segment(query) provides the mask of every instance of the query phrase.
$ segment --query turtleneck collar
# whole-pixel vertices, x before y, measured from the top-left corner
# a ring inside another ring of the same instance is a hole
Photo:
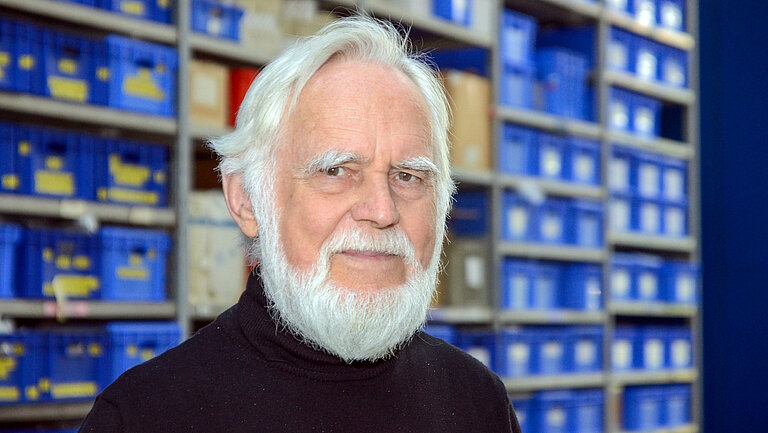
[[[268,303],[258,271],[253,271],[249,277],[246,289],[239,301],[236,309],[237,319],[244,336],[268,364],[295,374],[319,380],[343,381],[368,379],[381,374],[393,364],[394,358],[373,362],[363,361],[348,363],[336,356],[314,348],[300,341],[292,334],[276,324],[270,315],[267,307]]]

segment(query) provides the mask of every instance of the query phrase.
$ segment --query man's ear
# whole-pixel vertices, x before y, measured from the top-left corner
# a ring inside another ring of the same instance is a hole
[[[250,199],[243,189],[240,174],[235,174],[231,175],[222,175],[223,190],[229,212],[243,233],[252,239],[258,235],[258,224],[255,217]]]

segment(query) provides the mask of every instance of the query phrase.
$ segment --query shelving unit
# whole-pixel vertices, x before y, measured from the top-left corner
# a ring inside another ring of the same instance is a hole
[[[573,374],[553,376],[546,376],[505,379],[503,381],[508,392],[513,393],[520,393],[529,392],[537,390],[554,389],[579,388],[597,388],[605,386],[605,376],[600,373],[595,374]]]
[[[0,422],[8,423],[15,422],[38,422],[68,420],[76,420],[84,418],[91,409],[93,405],[92,401],[84,402],[41,403],[6,406],[0,406]]]

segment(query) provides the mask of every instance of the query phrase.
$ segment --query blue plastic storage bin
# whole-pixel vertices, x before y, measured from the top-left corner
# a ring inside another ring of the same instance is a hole
[[[530,173],[544,178],[560,180],[566,177],[564,168],[568,146],[568,138],[543,132],[538,134],[538,143],[530,169]]]
[[[523,64],[521,65],[502,65],[502,70],[500,78],[500,88],[499,103],[505,106],[517,108],[529,109],[533,109],[533,92],[535,73],[534,64]]]
[[[664,229],[663,220],[663,215],[664,209],[662,201],[657,199],[644,199],[637,197],[633,199],[633,220],[632,229],[645,234],[654,235],[661,235]]]
[[[658,137],[660,134],[660,120],[662,103],[659,100],[638,94],[632,94],[632,131],[637,135],[648,138]]]
[[[48,392],[43,394],[45,399],[49,399],[54,401],[88,399],[95,398],[100,389],[99,383],[102,361],[105,354],[105,346],[103,337],[97,328],[50,328],[41,332],[45,357],[43,361],[43,381],[49,384]]]
[[[631,387],[626,387],[624,393],[624,429],[634,431],[644,431],[655,430],[661,427],[662,423],[662,406],[663,390],[657,386],[635,386]]]
[[[621,12],[630,13],[634,10],[633,4],[635,0],[606,0],[606,8]]]
[[[530,202],[521,196],[509,191],[504,192],[502,215],[502,236],[505,240],[526,242],[534,240],[537,226],[535,206]]]
[[[133,367],[151,359],[169,349],[179,344],[181,336],[178,324],[174,322],[132,322],[126,323],[116,322],[107,324],[104,329],[107,348],[104,364],[99,379],[102,387],[108,386],[124,372]]]
[[[552,263],[540,262],[538,263],[531,263],[532,281],[532,287],[530,308],[534,310],[554,310],[560,306],[559,298],[561,283],[561,271],[560,266]]]
[[[604,398],[603,390],[597,389],[574,391],[573,396],[574,402],[572,407],[571,424],[571,432],[578,433],[601,433],[605,430],[603,428],[604,420],[603,416]]]
[[[240,38],[240,22],[244,13],[243,9],[236,5],[222,3],[214,0],[192,0],[192,30],[196,32],[206,34],[211,36],[229,39],[238,41]]]
[[[634,67],[635,75],[642,80],[654,81],[660,78],[659,70],[661,50],[660,45],[649,39],[634,35],[634,46],[635,52],[633,57],[635,63]]]
[[[628,132],[632,131],[631,115],[633,106],[633,100],[631,92],[613,87],[609,93],[609,100],[607,110],[607,121],[609,129],[617,131]]]
[[[586,372],[599,372],[602,368],[602,347],[603,329],[599,326],[575,326],[566,330],[570,335],[567,353],[566,363],[568,371],[581,373]]]
[[[660,53],[660,58],[659,79],[665,84],[680,87],[688,87],[688,58],[685,51],[671,47],[660,45],[659,49]]]
[[[135,18],[155,21],[167,23],[171,23],[172,0],[98,0],[99,7],[105,9]]]
[[[666,368],[673,369],[687,369],[693,366],[692,332],[690,328],[684,327],[673,327],[666,330],[666,346],[665,356],[666,354],[665,364]]]
[[[685,31],[686,20],[685,19],[685,0],[658,0],[658,10],[657,22],[660,27],[680,31]]]
[[[57,292],[66,298],[87,299],[99,299],[101,287],[99,276],[100,253],[98,237],[72,231],[43,229],[27,229],[24,233],[21,251],[21,265],[16,276],[16,282],[21,291],[17,293],[20,297],[37,299],[42,298],[54,298]]]
[[[440,325],[429,323],[425,327],[422,331],[436,338],[442,339],[444,341],[450,344],[456,345],[457,341],[457,332],[455,327],[451,325]]]
[[[534,103],[534,107],[553,114],[576,119],[587,119],[588,108],[585,104],[587,89],[588,68],[586,58],[573,51],[559,48],[540,49],[536,54],[536,62],[537,78],[540,94],[537,94],[537,103]]]
[[[435,49],[427,54],[437,68],[441,70],[450,69],[463,71],[489,78],[490,53],[488,49],[480,48],[463,47],[461,48],[451,48]]]
[[[432,12],[434,16],[442,18],[456,24],[467,27],[471,26],[473,4],[471,0],[432,0]]]
[[[638,362],[637,366],[641,369],[648,371],[662,370],[666,368],[667,356],[667,346],[668,338],[667,336],[668,332],[667,328],[651,326],[647,326],[640,329],[641,341],[641,347],[636,356],[640,355],[639,359],[635,360]]]
[[[17,24],[4,19],[0,19],[0,89],[8,91],[12,91],[16,90],[16,75],[18,66],[17,61],[17,49],[16,45],[17,41]]]
[[[168,154],[167,148],[163,146],[146,144],[114,139],[104,139],[96,149],[95,170],[96,197],[98,201],[111,203],[154,206],[163,206],[167,204]]]
[[[489,231],[489,219],[488,196],[487,192],[483,190],[461,190],[453,197],[455,199],[448,222],[450,231],[455,235],[460,236],[483,236]]]
[[[662,300],[661,286],[660,284],[661,268],[663,261],[658,257],[646,255],[631,255],[634,264],[632,282],[633,286],[632,291],[635,298],[640,301],[650,302],[654,302]]]
[[[539,32],[536,42],[538,48],[566,48],[575,52],[586,59],[587,63],[590,68],[595,65],[596,42],[595,38],[596,30],[595,26],[581,26],[579,27],[574,27],[550,29],[544,29]]]
[[[660,281],[662,297],[666,302],[684,304],[693,304],[697,303],[699,278],[700,270],[698,265],[693,263],[678,261],[666,261],[662,264]]]
[[[92,82],[94,57],[93,52],[93,42],[87,38],[50,30],[43,30],[43,46],[42,67],[45,81],[41,84],[42,96],[74,102],[85,103],[94,103]]]
[[[457,333],[457,346],[475,358],[489,368],[493,368],[496,364],[495,356],[496,354],[496,337],[492,330],[478,329],[460,329]]]
[[[613,145],[613,149],[609,167],[609,187],[612,192],[616,192],[628,194],[634,194],[635,188],[633,174],[637,162],[636,151]]]
[[[664,157],[660,160],[661,164],[661,195],[663,199],[674,202],[685,203],[688,198],[688,180],[687,175],[688,169],[688,165],[686,161],[674,158]]]
[[[533,357],[534,343],[531,333],[528,329],[516,327],[504,329],[499,335],[497,340],[494,369],[496,373],[503,377],[523,377],[532,375],[534,372],[532,361]]]
[[[565,175],[565,179],[575,183],[591,185],[599,185],[601,181],[600,145],[598,141],[576,137],[568,137],[568,150],[566,154]]]
[[[502,65],[515,66],[526,65],[530,65],[534,57],[534,48],[536,39],[538,24],[534,18],[505,8],[501,15],[499,50]]]
[[[100,102],[117,109],[167,116],[175,115],[177,53],[174,48],[115,35],[109,35],[101,42],[95,44],[96,62],[94,84],[96,95]]]
[[[0,122],[0,193],[15,193],[19,188],[19,184],[20,180],[16,163],[16,156],[15,125],[4,122]]]
[[[43,44],[42,39],[43,29],[37,26],[30,24],[19,22],[14,24],[16,35],[16,54],[15,85],[13,90],[23,93],[27,93],[42,94],[42,84],[44,79],[43,72]]]
[[[166,277],[166,257],[171,243],[169,235],[163,231],[113,227],[105,227],[100,230],[102,256],[101,261],[101,277],[102,285],[101,298],[107,300],[128,301],[161,301],[166,299],[165,287]]]
[[[562,283],[563,292],[560,297],[564,307],[584,311],[598,311],[602,309],[602,295],[603,277],[602,268],[598,265],[582,263],[574,263],[566,266]]]
[[[28,402],[37,402],[41,396],[36,383],[39,375],[39,364],[38,359],[40,342],[38,337],[35,333],[24,331],[17,331],[10,334],[0,334],[0,405]]]
[[[689,232],[688,227],[688,207],[687,203],[681,203],[677,201],[663,201],[662,204],[663,211],[662,218],[662,226],[661,233],[666,236],[671,237],[682,237],[687,236]]]
[[[611,195],[609,202],[609,209],[610,215],[609,219],[611,229],[616,232],[630,232],[633,228],[633,211],[632,207],[633,203],[631,196],[627,194],[621,194],[615,193]]]
[[[502,267],[502,308],[512,310],[525,310],[530,308],[533,289],[533,283],[534,275],[533,271],[535,264],[529,261],[506,257],[503,262]]]
[[[649,198],[653,199],[660,198],[662,194],[662,173],[665,159],[660,155],[648,152],[639,151],[635,153],[636,157],[636,172],[635,176],[636,182],[636,191],[638,196],[644,198]]]
[[[633,284],[635,272],[635,261],[633,255],[620,253],[614,254],[611,266],[610,285],[610,291],[611,299],[615,301],[626,301],[635,299]]]
[[[77,198],[89,200],[94,198],[93,179],[93,143],[91,137],[73,132],[43,129],[32,126],[16,125],[15,130],[15,138],[17,149],[16,162],[19,172],[20,185],[19,192],[24,194],[65,198]]]
[[[534,396],[533,404],[535,407],[536,416],[531,420],[533,428],[529,431],[543,433],[570,433],[573,401],[573,391],[559,390],[557,391],[541,391]]]
[[[567,353],[568,340],[565,327],[536,327],[529,330],[532,340],[532,369],[534,374],[541,375],[556,375],[565,373],[567,370]]]
[[[635,46],[636,36],[633,34],[615,27],[611,27],[609,34],[609,41],[606,53],[606,64],[609,69],[635,74]]]
[[[5,298],[14,298],[15,275],[18,271],[17,264],[17,253],[22,234],[22,229],[19,225],[0,223],[0,299]]]
[[[509,123],[505,123],[503,127],[503,136],[498,148],[499,155],[498,162],[498,168],[500,172],[508,174],[521,175],[529,175],[534,174],[531,170],[536,154],[538,139],[541,134],[537,130],[523,127]]]
[[[640,339],[640,333],[639,329],[633,326],[616,326],[614,333],[613,340],[611,343],[611,367],[613,371],[629,371],[637,368],[636,359],[636,348]]]
[[[542,243],[564,245],[566,242],[567,218],[568,207],[566,201],[557,199],[549,199],[537,207],[538,216],[536,218],[537,227],[535,241]]]
[[[641,25],[648,26],[656,26],[657,10],[656,4],[657,0],[632,0],[632,4],[634,13],[634,17]]]
[[[522,432],[529,432],[533,433],[529,426],[529,420],[532,415],[531,408],[531,398],[510,398],[511,403],[517,419],[519,425]]]
[[[691,389],[689,385],[673,385],[666,386],[664,390],[662,416],[662,426],[669,428],[678,427],[687,424],[691,422],[691,413],[690,409],[691,399]]]
[[[568,242],[580,247],[599,248],[603,246],[603,207],[602,202],[587,200],[574,200],[569,203],[570,212],[568,228]]]

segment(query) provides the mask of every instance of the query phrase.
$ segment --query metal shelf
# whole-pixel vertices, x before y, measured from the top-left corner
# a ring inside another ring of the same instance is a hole
[[[101,106],[72,103],[46,98],[24,94],[19,94],[0,92],[0,110],[18,113],[49,117],[75,122],[80,122],[92,125],[107,126],[147,133],[153,133],[165,135],[176,135],[177,123],[174,118],[129,112]]]
[[[96,203],[75,199],[65,199],[45,198],[32,196],[5,194],[0,194],[0,212],[6,214],[29,215],[70,219],[76,219],[90,214],[100,221],[124,223],[136,225],[155,226],[173,226],[177,217],[172,208],[154,208],[142,206],[136,206]]]
[[[498,245],[498,253],[507,256],[512,256],[524,258],[562,261],[585,262],[593,262],[600,263],[605,261],[606,253],[603,249],[586,248],[582,248],[566,246],[556,246],[526,243],[500,242]]]
[[[616,315],[633,316],[671,317],[676,318],[678,317],[687,318],[693,317],[697,311],[697,307],[693,305],[678,305],[666,303],[616,302],[612,301],[607,310],[612,314]]]
[[[601,10],[599,3],[592,3],[588,1],[572,0],[534,0],[546,4],[587,17],[595,19],[599,17]],[[514,5],[516,2],[510,2]]]
[[[191,49],[198,52],[238,62],[245,63],[257,66],[264,65],[272,60],[277,51],[270,53],[263,50],[242,45],[233,41],[193,33],[189,35]]]
[[[585,185],[554,180],[538,178],[499,174],[497,178],[499,186],[510,188],[519,189],[524,186],[533,186],[540,189],[548,195],[585,198],[599,200],[605,199],[605,193],[603,188],[599,186]]]
[[[233,128],[227,126],[223,127],[219,127],[203,125],[190,125],[190,131],[191,137],[196,140],[204,140],[213,137],[218,137],[229,133],[233,131]]]
[[[604,76],[608,84],[618,86],[640,93],[666,101],[682,105],[691,105],[696,101],[695,94],[691,89],[682,88],[667,85],[654,81],[645,80],[624,72],[612,71],[605,71]]]
[[[695,46],[695,40],[690,34],[678,31],[643,25],[628,14],[611,10],[606,10],[605,14],[609,23],[616,26],[649,38],[661,43],[684,50],[692,50]]]
[[[627,147],[632,147],[669,156],[676,158],[689,160],[693,158],[694,152],[692,146],[688,143],[672,140],[660,138],[646,138],[626,133],[611,131],[606,134],[606,139],[615,144]]]
[[[506,388],[507,392],[525,392],[546,389],[579,388],[603,387],[605,383],[605,375],[602,373],[592,373],[590,374],[574,374],[549,376],[514,378],[503,378],[502,380]]]
[[[697,243],[693,237],[675,238],[629,233],[609,233],[608,239],[610,243],[617,246],[675,252],[691,253],[695,250]]]
[[[696,369],[686,369],[684,370],[641,371],[629,372],[613,373],[611,381],[617,385],[621,386],[655,384],[678,383],[692,383],[697,379],[698,373]]]
[[[192,314],[192,319],[200,321],[211,321],[215,319],[222,313],[232,306],[230,305],[191,305],[190,310]]]
[[[505,324],[602,324],[606,316],[605,313],[599,311],[593,312],[587,312],[572,310],[555,310],[551,311],[501,311],[498,315],[500,321]]]
[[[61,20],[110,32],[122,33],[134,37],[169,44],[176,44],[177,34],[175,26],[131,17],[92,7],[79,5],[75,3],[47,0],[0,0],[0,6],[11,8],[43,17]]]
[[[0,422],[33,422],[84,419],[93,406],[93,401],[86,401],[84,402],[48,403],[9,405],[0,406]]]
[[[491,323],[493,316],[493,312],[490,307],[442,307],[440,308],[430,309],[428,316],[429,320],[437,322],[457,323],[476,324],[486,324]]]
[[[676,427],[653,430],[643,431],[643,433],[698,433],[699,429],[696,424],[687,424],[680,426]],[[635,431],[617,431],[613,433],[638,433]]]
[[[499,106],[496,108],[497,116],[501,120],[558,133],[581,136],[586,138],[599,139],[601,134],[601,127],[596,123],[562,117],[542,112],[517,108]]]
[[[453,169],[451,175],[454,180],[455,181],[460,184],[464,183],[469,184],[487,186],[491,185],[496,174],[492,172],[468,171],[470,170]]]
[[[84,301],[74,300],[59,304],[55,301],[45,300],[28,300],[12,299],[10,300],[0,300],[0,316],[19,318],[51,318],[55,317],[64,318],[93,319],[173,319],[175,312],[175,303],[169,302],[148,303]]]

